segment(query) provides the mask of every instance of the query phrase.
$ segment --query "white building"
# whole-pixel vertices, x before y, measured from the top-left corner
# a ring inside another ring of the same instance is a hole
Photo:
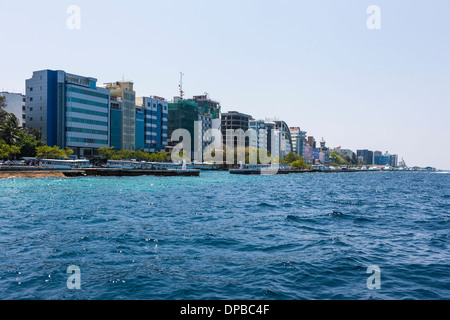
[[[267,138],[267,126],[264,120],[256,120],[250,119],[249,122],[249,129],[253,129],[252,134],[250,140],[250,146],[259,149],[268,149]]]
[[[305,157],[306,139],[307,132],[303,131],[302,132],[300,128],[294,127],[296,128],[290,128],[290,130],[292,141],[292,151],[298,155],[304,157]]]
[[[14,114],[19,121],[19,125],[22,127],[26,127],[26,113],[25,103],[26,99],[25,95],[18,93],[0,92],[0,96],[4,96],[6,99],[6,103],[7,105],[5,109],[4,109],[6,112]]]

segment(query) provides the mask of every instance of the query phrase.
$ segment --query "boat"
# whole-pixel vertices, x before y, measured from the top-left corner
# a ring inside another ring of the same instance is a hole
[[[141,162],[134,160],[107,160],[107,168],[111,168],[129,170],[137,170],[135,169],[144,170],[173,170],[182,168],[181,164],[170,163],[154,162],[149,162],[141,161]]]
[[[52,168],[64,170],[81,169],[88,168],[90,167],[90,161],[88,160],[68,160],[46,159],[41,159],[43,160],[39,160],[39,167],[50,168]]]

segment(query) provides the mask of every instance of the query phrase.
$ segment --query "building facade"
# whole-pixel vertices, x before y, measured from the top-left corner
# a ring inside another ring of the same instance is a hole
[[[191,160],[194,159],[194,143],[195,123],[199,120],[198,111],[198,104],[193,101],[189,101],[176,97],[175,96],[174,101],[168,104],[168,135],[167,142],[168,146],[167,148],[169,152],[177,145],[182,144],[184,147],[185,141],[173,141],[172,136],[175,131],[179,129],[183,129],[187,131],[190,135],[190,146],[191,154],[186,156],[189,156]],[[185,148],[189,148],[186,145]]]
[[[18,93],[0,92],[0,96],[6,97],[5,98],[7,107],[4,109],[6,112],[14,114],[19,121],[19,126],[22,127],[26,127],[26,96],[22,94]]]
[[[265,120],[260,120],[250,119],[249,122],[249,129],[251,129],[252,130],[250,140],[250,146],[255,148],[258,149],[263,149],[268,150],[268,131],[267,124],[263,121]]]
[[[237,146],[238,140],[246,147],[250,146],[250,142],[251,138],[248,132],[251,116],[247,114],[242,113],[235,111],[230,111],[227,113],[223,113],[221,116],[221,130],[223,142],[225,144],[229,147],[233,147]],[[236,132],[236,130],[242,130],[241,133]],[[231,132],[234,135],[230,135]]]
[[[123,110],[123,106],[121,98],[113,96],[110,102],[110,146],[117,150],[122,150],[122,142]]]
[[[372,165],[374,164],[373,160],[374,156],[374,152],[366,149],[362,150],[357,150],[357,157],[362,160],[362,163],[360,164],[367,165]]]
[[[109,147],[110,113],[110,95],[107,89],[97,87],[97,79],[67,73],[63,71],[43,70],[34,72],[32,78],[26,80],[26,101],[27,127],[33,128],[41,132],[43,141],[49,146],[68,147],[74,150],[74,154],[80,157],[87,157],[94,156],[97,149],[101,147]]]
[[[128,151],[136,151],[135,141],[136,143],[136,96],[135,92],[133,88],[134,86],[133,82],[129,81],[118,82],[110,83],[105,84],[105,88],[109,90],[111,97],[121,98],[120,99],[122,102],[122,127],[121,131],[122,141],[122,149]]]
[[[306,141],[307,132],[303,131],[302,132],[300,128],[293,127],[295,128],[290,128],[290,130],[292,141],[292,152],[293,152],[300,156],[305,157],[305,153]]]
[[[136,152],[137,150],[144,151],[145,143],[145,117],[143,108],[137,107],[136,110],[135,131],[135,148]]]
[[[273,156],[283,158],[287,155],[292,151],[292,139],[290,129],[286,122],[280,120],[276,118],[266,118],[265,121],[268,128],[268,138],[270,147],[269,152],[271,152]]]
[[[164,151],[167,146],[168,136],[168,123],[169,103],[163,98],[155,96],[150,97],[140,97],[136,99],[136,103],[137,107],[142,109],[144,113],[145,123],[144,136],[144,151],[147,152],[152,153]]]

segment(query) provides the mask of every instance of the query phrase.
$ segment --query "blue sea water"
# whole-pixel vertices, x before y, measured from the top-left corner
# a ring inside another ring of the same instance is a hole
[[[450,299],[450,294],[450,178],[449,174],[410,172],[389,172],[263,176],[237,176],[222,172],[202,172],[201,177],[159,177],[6,179],[0,181],[0,299],[210,299],[289,300],[312,299]],[[65,272],[73,264],[81,269],[81,290],[69,290],[66,285],[69,275]],[[381,284],[380,290],[368,290],[368,266],[379,265]]]

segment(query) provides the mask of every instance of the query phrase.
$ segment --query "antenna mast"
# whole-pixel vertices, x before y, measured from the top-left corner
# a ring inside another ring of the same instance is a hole
[[[183,99],[184,95],[183,86],[183,77],[184,75],[181,71],[180,74],[180,82],[179,86],[180,94],[181,99]]]

